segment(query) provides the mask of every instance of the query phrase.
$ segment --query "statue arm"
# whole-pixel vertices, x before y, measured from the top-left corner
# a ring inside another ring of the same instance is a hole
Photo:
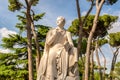
[[[66,42],[65,40],[64,46],[67,52],[70,48],[74,47],[73,41],[72,40],[71,33],[70,32],[66,32],[66,37],[67,35]]]
[[[56,36],[56,30],[54,29],[55,30],[50,30],[47,34],[46,40],[46,44],[50,46],[54,41]]]
[[[67,37],[68,41],[71,46],[74,46],[72,39],[71,34],[70,32],[67,32]]]
[[[47,53],[48,55],[50,45],[54,42],[55,36],[56,35],[55,32],[53,34],[53,29],[51,30],[49,30],[47,34],[45,44],[44,51],[45,55]],[[55,31],[55,30],[54,29],[54,31]]]

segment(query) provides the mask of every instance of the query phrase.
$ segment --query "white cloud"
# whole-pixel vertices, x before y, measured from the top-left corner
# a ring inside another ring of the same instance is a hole
[[[8,29],[4,27],[5,28],[0,28],[0,37],[8,37],[9,34],[16,34],[16,32],[11,30],[8,30]]]
[[[80,14],[83,16],[85,16],[87,13],[87,11],[84,11]]]
[[[103,15],[107,14],[108,15],[118,16],[118,20],[114,23],[113,22],[112,27],[109,31],[108,29],[108,33],[111,33],[120,32],[120,11],[112,11],[112,9],[110,8],[106,9],[108,10],[104,10],[100,13]]]
[[[114,23],[112,24],[112,28],[109,30],[107,31],[110,33],[120,32],[120,14],[118,20]]]
[[[120,32],[120,11],[117,11],[112,14],[113,15],[118,16],[118,20],[114,23],[112,24],[112,28],[109,30],[107,31],[110,33]]]
[[[11,51],[12,50],[6,49],[0,49],[0,53],[10,53]]]
[[[11,30],[6,29],[8,28],[2,27],[4,28],[0,28],[0,41],[1,41],[2,37],[8,37],[9,34],[16,34],[16,32]],[[0,48],[0,53],[10,53],[11,51],[12,50]],[[1,43],[1,42],[0,42],[0,43]]]

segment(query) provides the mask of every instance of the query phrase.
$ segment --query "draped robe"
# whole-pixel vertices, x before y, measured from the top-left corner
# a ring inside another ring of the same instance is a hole
[[[39,68],[37,76],[37,80],[79,80],[78,68],[77,64],[78,60],[77,54],[77,50],[73,45],[70,32],[66,31],[67,30],[60,31],[56,28],[54,29],[52,29],[47,33],[45,45],[44,52],[40,62]]]

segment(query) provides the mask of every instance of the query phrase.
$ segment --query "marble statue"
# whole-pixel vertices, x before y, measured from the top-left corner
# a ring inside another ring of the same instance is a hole
[[[44,51],[43,55],[41,59],[39,67],[37,76],[37,80],[79,80],[78,68],[77,63],[78,62],[77,49],[74,47],[71,36],[71,33],[65,30],[64,27],[65,22],[65,18],[61,16],[60,15],[57,19],[56,24],[57,22],[57,27],[50,30],[49,31],[47,34],[46,39]]]

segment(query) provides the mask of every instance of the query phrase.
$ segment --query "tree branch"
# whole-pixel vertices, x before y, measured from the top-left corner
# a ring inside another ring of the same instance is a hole
[[[101,1],[98,8],[102,8],[101,7],[105,1],[106,0],[101,0]]]
[[[29,7],[30,7],[28,0],[25,0],[25,2],[28,8]]]
[[[80,10],[79,1],[77,0],[76,1],[77,8],[78,18],[81,23],[82,19],[81,21],[81,15]]]
[[[104,67],[103,76],[103,80],[105,79],[105,75],[106,65],[106,60],[105,56],[102,51],[100,47],[99,46],[99,50],[102,55],[104,58]]]
[[[94,0],[91,0],[91,5],[88,11],[83,20],[83,26],[86,21],[88,16],[92,10],[94,5]]]
[[[96,0],[96,7],[98,10],[99,6],[99,0]]]
[[[33,4],[34,0],[31,0],[30,2],[30,6]]]

